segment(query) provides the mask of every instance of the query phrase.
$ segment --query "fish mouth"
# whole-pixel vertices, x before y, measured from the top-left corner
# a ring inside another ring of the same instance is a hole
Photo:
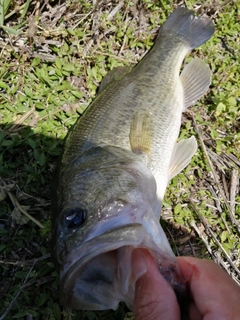
[[[136,280],[132,274],[131,259],[132,251],[137,248],[147,248],[154,258],[158,266],[161,273],[172,286],[178,296],[183,297],[185,290],[185,286],[174,257],[170,257],[156,247],[151,237],[141,224],[135,223],[109,231],[98,237],[88,241],[72,252],[70,252],[66,258],[65,268],[60,272],[60,299],[62,304],[69,308],[85,310],[102,310],[111,309],[116,310],[120,301],[124,301],[130,310],[133,307]]]

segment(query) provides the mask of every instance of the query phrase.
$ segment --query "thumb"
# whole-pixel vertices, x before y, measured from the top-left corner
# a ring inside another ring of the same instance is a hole
[[[153,258],[146,249],[135,249],[132,254],[132,263],[133,273],[136,279],[134,305],[134,314],[136,320],[153,320],[157,319],[172,320],[180,320],[180,312],[176,297],[174,292],[170,286],[160,273]]]

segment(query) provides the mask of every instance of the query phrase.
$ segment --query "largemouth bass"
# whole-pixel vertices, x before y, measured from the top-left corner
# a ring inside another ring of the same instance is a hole
[[[178,7],[170,16],[160,29],[155,44],[148,54],[133,68],[111,73],[104,81],[96,98],[72,128],[66,139],[64,151],[57,169],[52,198],[52,254],[60,270],[60,297],[63,304],[70,308],[90,310],[116,309],[120,301],[124,301],[131,309],[133,305],[136,278],[132,276],[131,255],[134,248],[147,248],[154,258],[159,270],[172,286],[179,298],[184,294],[184,284],[170,245],[159,222],[162,200],[169,180],[183,169],[190,161],[197,148],[196,141],[194,137],[176,143],[180,129],[182,113],[208,90],[211,79],[210,68],[198,58],[187,64],[180,75],[180,68],[187,53],[192,49],[204,43],[212,36],[214,29],[212,21],[207,18],[196,18],[193,12],[183,7]]]

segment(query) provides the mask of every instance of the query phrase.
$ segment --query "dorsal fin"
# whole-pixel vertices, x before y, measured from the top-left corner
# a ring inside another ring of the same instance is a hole
[[[122,66],[114,68],[109,72],[106,75],[102,80],[98,90],[98,93],[100,93],[105,90],[108,86],[109,85],[115,81],[120,80],[128,73],[131,71],[133,66],[131,65],[129,66]]]

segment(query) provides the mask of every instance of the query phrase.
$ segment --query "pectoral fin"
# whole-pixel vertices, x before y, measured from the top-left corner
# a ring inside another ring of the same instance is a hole
[[[131,148],[132,152],[139,154],[141,153],[145,153],[149,155],[150,155],[151,151],[153,136],[154,131],[151,116],[149,113],[142,111],[138,111],[134,116],[133,120],[130,127],[130,136],[129,136]]]
[[[211,76],[212,74],[210,69],[201,59],[197,58],[193,60],[185,67],[180,75],[180,79],[184,90],[184,109],[183,111],[193,104],[206,93],[208,89],[211,82]]]
[[[169,181],[175,176],[179,173],[188,165],[191,160],[192,157],[195,153],[197,148],[197,144],[196,140],[194,136],[193,136],[188,139],[184,139],[179,141],[175,146],[172,155],[170,163],[168,175],[169,175]]]
[[[120,80],[128,73],[131,71],[133,66],[131,65],[129,66],[123,66],[117,67],[108,72],[104,78],[103,78],[98,90],[98,93],[100,93],[108,87],[108,85],[109,85],[115,81]]]

